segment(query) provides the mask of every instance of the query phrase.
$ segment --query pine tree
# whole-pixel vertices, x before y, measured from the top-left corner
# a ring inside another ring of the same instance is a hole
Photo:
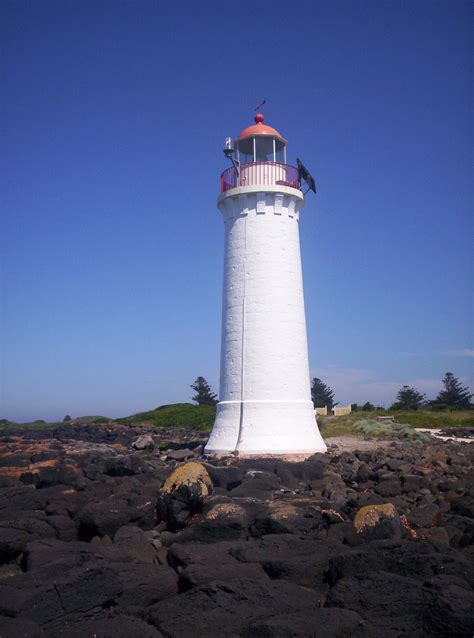
[[[213,393],[211,388],[208,383],[204,377],[199,376],[195,381],[190,387],[196,392],[196,395],[192,397],[192,400],[196,402],[200,405],[209,405],[213,406],[217,404],[217,397],[215,393]]]
[[[334,402],[334,391],[327,385],[318,378],[313,378],[311,388],[311,395],[314,407],[323,407],[327,406],[329,410],[338,404]]]
[[[401,409],[416,410],[424,404],[426,399],[425,395],[421,393],[414,388],[404,384],[397,394],[396,401],[391,407],[391,409]]]
[[[447,372],[442,380],[444,388],[438,395],[436,399],[432,402],[435,407],[470,408],[472,407],[471,399],[473,395],[468,387],[462,385],[458,378],[455,377],[452,372]]]

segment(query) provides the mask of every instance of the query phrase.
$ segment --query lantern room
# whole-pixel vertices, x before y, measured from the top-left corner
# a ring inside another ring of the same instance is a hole
[[[222,173],[221,180],[221,193],[233,188],[248,186],[280,185],[300,189],[300,178],[298,168],[286,164],[286,148],[287,142],[276,129],[264,123],[264,117],[261,113],[257,113],[254,118],[255,124],[244,128],[235,140],[231,138],[226,139],[224,153],[232,162],[233,166]]]
[[[241,132],[236,141],[236,150],[237,160],[242,164],[265,161],[270,162],[277,162],[286,164],[286,140],[273,127],[263,124],[264,117],[260,112],[254,118],[255,124],[246,128]]]

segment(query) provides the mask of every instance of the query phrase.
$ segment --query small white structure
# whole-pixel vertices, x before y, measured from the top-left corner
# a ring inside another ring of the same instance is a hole
[[[234,453],[242,455],[308,455],[326,451],[326,446],[319,432],[311,399],[299,237],[299,218],[304,202],[298,169],[286,164],[286,142],[275,129],[263,124],[263,115],[257,114],[255,124],[242,131],[235,143],[235,151],[229,139],[226,155],[232,157],[234,165],[222,174],[218,206],[223,215],[225,227],[225,242],[220,391],[216,420],[204,453],[219,455]]]
[[[350,404],[347,406],[338,406],[340,407],[335,406],[332,411],[334,416],[344,416],[349,414],[352,412],[352,408]]]
[[[327,406],[323,406],[325,407],[317,407],[315,408],[315,412],[316,416],[327,416],[328,412],[328,410]]]

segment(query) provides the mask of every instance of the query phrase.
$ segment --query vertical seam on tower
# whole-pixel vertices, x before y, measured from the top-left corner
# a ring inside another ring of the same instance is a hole
[[[246,293],[246,271],[247,249],[247,226],[248,212],[244,219],[244,244],[243,267],[243,284],[242,307],[242,329],[241,360],[241,382],[240,403],[239,426],[238,436],[235,450],[237,452],[242,439],[243,427],[244,377],[244,366],[245,344],[245,315],[246,301],[245,297]]]

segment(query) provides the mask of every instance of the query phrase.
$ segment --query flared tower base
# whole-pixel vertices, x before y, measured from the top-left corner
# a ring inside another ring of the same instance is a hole
[[[223,401],[218,404],[216,419],[212,433],[204,451],[208,455],[220,456],[238,453],[239,456],[296,456],[304,458],[318,452],[326,452],[327,448],[319,432],[316,421],[312,401]]]

